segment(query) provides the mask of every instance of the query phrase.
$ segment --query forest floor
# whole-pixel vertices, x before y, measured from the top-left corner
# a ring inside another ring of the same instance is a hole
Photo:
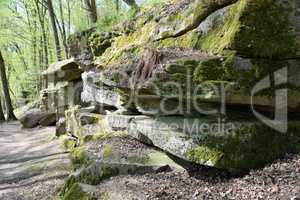
[[[263,200],[267,199],[300,200],[300,155],[287,155],[285,158],[278,160],[262,169],[254,170],[247,174],[242,176],[234,177],[225,172],[204,167],[196,166],[185,172],[177,172],[173,171],[154,174],[123,176],[113,177],[96,186],[99,191],[110,191],[112,195],[113,199],[133,199],[125,197],[132,194],[144,198],[136,198],[134,199],[164,200],[175,199],[173,200],[208,199],[259,199]],[[4,124],[0,125],[0,200],[40,200],[53,199],[54,195],[58,194],[60,188],[71,171],[71,162],[69,158],[69,154],[65,151],[59,140],[54,138],[54,128],[21,129],[19,123],[14,123]]]
[[[108,191],[112,200],[117,199],[161,200],[249,200],[300,200],[300,155],[288,155],[283,159],[278,160],[262,169],[254,170],[247,174],[242,176],[231,176],[225,172],[204,167],[198,167],[188,173],[172,172],[166,172],[155,174],[147,174],[142,176],[138,175],[132,176],[123,176],[113,177],[97,186],[97,189],[103,192]],[[125,198],[132,195],[141,197],[143,198]]]
[[[52,199],[54,194],[56,194],[71,170],[71,162],[69,158],[69,154],[64,149],[59,140],[54,138],[55,128],[51,127],[45,128],[27,129],[20,129],[21,125],[16,122],[5,124],[0,124],[0,200],[21,200]]]

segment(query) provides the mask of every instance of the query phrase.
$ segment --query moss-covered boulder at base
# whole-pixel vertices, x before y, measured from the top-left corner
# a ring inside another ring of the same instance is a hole
[[[288,133],[282,133],[255,120],[243,119],[245,120],[227,120],[216,117],[201,117],[197,118],[177,117],[159,117],[155,118],[149,117],[136,117],[132,116],[130,121],[127,125],[129,135],[141,141],[158,147],[182,159],[200,164],[232,171],[246,171],[255,168],[259,168],[288,153],[299,153],[300,149],[299,140],[300,142],[299,125],[297,121],[288,123]],[[119,115],[111,115],[108,123],[112,128],[117,129],[120,125],[123,117]],[[129,117],[124,116],[125,120]]]

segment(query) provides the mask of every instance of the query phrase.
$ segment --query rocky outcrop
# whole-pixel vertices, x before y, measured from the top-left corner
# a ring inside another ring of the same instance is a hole
[[[157,147],[175,156],[184,160],[214,167],[235,171],[244,171],[265,165],[278,157],[282,157],[288,152],[299,152],[299,147],[297,144],[300,138],[298,133],[299,125],[297,122],[289,122],[289,133],[283,134],[278,132],[260,122],[248,120],[221,119],[217,117],[203,117],[195,118],[173,117],[161,117],[155,118],[144,116],[135,116],[117,115],[113,114],[106,116],[102,122],[109,131],[126,131],[129,135],[146,144]]]
[[[65,60],[52,64],[47,70],[42,73],[43,77],[43,81],[46,86],[41,92],[41,109],[47,113],[51,113],[51,116],[54,115],[53,119],[51,123],[57,124],[56,135],[58,136],[66,133],[66,127],[65,123],[63,119],[66,111],[70,106],[78,105],[82,105],[81,100],[82,84],[81,79],[82,69],[75,62],[73,58],[70,59]],[[44,120],[41,124],[47,126],[49,122],[47,122],[48,119]]]
[[[43,72],[43,81],[46,82],[47,87],[42,90],[41,94],[43,105],[46,110],[50,110],[54,112],[58,111],[63,113],[66,108],[68,108],[68,105],[80,105],[80,95],[82,90],[81,79],[82,70],[79,67],[74,61],[74,59],[69,59],[52,64],[47,70]]]
[[[120,97],[117,92],[113,91],[113,89],[111,88],[105,88],[105,86],[101,86],[100,77],[101,73],[91,72],[87,72],[89,73],[85,73],[82,75],[83,85],[83,91],[81,95],[81,98],[83,102],[90,103],[95,102],[100,105],[104,107],[106,106],[115,107],[118,109],[121,108],[122,103]]]
[[[125,23],[118,28],[112,32],[100,33],[94,30],[77,34],[70,39],[70,47],[74,49],[73,55],[76,61],[86,71],[82,74],[83,88],[80,100],[88,105],[100,107],[92,113],[83,109],[76,108],[67,112],[67,130],[79,139],[79,143],[95,138],[96,131],[125,131],[129,135],[142,142],[154,146],[167,152],[184,161],[235,171],[244,171],[262,166],[287,153],[300,152],[298,142],[300,138],[299,131],[299,120],[296,115],[300,108],[299,84],[300,44],[299,3],[295,0],[288,1],[280,0],[271,1],[265,0],[231,0],[209,1],[187,0],[141,11],[129,24]],[[288,115],[296,120],[287,122]],[[120,27],[125,27],[126,31],[122,31]]]

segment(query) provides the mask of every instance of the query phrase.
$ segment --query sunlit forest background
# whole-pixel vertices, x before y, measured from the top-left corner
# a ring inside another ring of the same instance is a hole
[[[55,40],[53,36],[53,30],[51,27],[51,20],[49,16],[49,9],[47,4],[47,0],[0,0],[0,47],[5,61],[11,96],[14,106],[18,107],[27,102],[34,101],[39,95],[41,88],[41,73],[52,63],[58,61]],[[130,18],[133,12],[128,5],[121,0],[96,0],[98,18],[96,23],[92,23],[86,11],[86,6],[84,0],[52,0],[59,41],[61,59],[65,59],[69,57],[68,53],[67,40],[70,35],[76,32],[90,28],[95,27],[99,30],[109,30],[117,24]],[[160,0],[140,0],[136,2],[142,7],[153,6],[153,4],[159,4],[165,2]]]

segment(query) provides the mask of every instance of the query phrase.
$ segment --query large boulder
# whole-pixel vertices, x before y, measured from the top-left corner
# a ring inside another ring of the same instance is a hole
[[[109,127],[114,130],[128,130],[129,135],[143,142],[157,147],[184,160],[213,167],[235,171],[246,171],[253,168],[261,167],[270,162],[285,155],[287,153],[293,153],[300,152],[299,140],[300,142],[299,125],[298,121],[288,123],[288,133],[282,133],[255,120],[246,119],[244,120],[224,119],[216,117],[201,117],[197,118],[177,117],[159,117],[155,118],[143,116],[129,116],[111,115],[106,117]]]
[[[126,134],[150,146],[154,146],[182,160],[190,162],[217,168],[224,169],[235,172],[242,172],[261,167],[283,156],[288,153],[300,153],[300,148],[299,143],[300,139],[299,130],[299,124],[296,120],[286,124],[282,123],[282,126],[287,126],[287,132],[283,133],[276,129],[276,126],[268,126],[257,120],[247,116],[234,115],[235,118],[225,118],[214,116],[186,117],[179,116],[173,117],[152,117],[140,115],[128,115],[108,114],[108,115],[100,117],[98,122],[92,125],[88,125],[80,126],[74,133],[79,137],[80,141],[88,141],[92,138],[110,138],[114,135],[109,133],[119,132]],[[126,155],[127,142],[119,142],[121,150],[117,147],[113,147],[107,143],[102,143],[103,152],[92,146],[96,143],[87,144],[88,160],[117,161],[119,162],[127,158],[131,160],[130,155]],[[105,156],[108,151],[110,156]],[[142,151],[139,151],[139,159]],[[96,149],[98,153],[93,153]],[[76,115],[80,119],[80,115]]]
[[[83,108],[78,107],[80,106],[76,106],[69,109],[65,112],[66,128],[66,132],[71,134],[75,136],[80,140],[78,141],[84,141],[89,138],[94,134],[98,133],[101,129],[106,129],[105,124],[101,123],[103,117],[102,115],[93,113],[94,112],[98,110],[94,106]]]
[[[56,121],[56,113],[50,113],[40,110],[42,109],[37,108],[34,108],[27,110],[22,114],[21,115],[19,119],[21,123],[24,128],[33,128],[40,125],[43,126],[47,126],[54,125]]]
[[[94,103],[92,102],[102,105],[103,107],[108,106],[109,106],[117,108],[121,108],[122,102],[119,95],[111,88],[106,87],[100,83],[99,84],[100,78],[101,73],[91,72],[87,72],[89,73],[84,73],[82,74],[83,86],[83,91],[81,95],[81,98],[83,102],[90,103]]]
[[[42,108],[50,112],[56,112],[58,113],[58,117],[63,117],[64,115],[65,110],[67,110],[70,106],[79,105],[83,105],[82,100],[81,102],[82,82],[80,81],[71,81],[69,82],[59,82],[54,85],[49,86],[48,88],[42,90],[41,93]]]

